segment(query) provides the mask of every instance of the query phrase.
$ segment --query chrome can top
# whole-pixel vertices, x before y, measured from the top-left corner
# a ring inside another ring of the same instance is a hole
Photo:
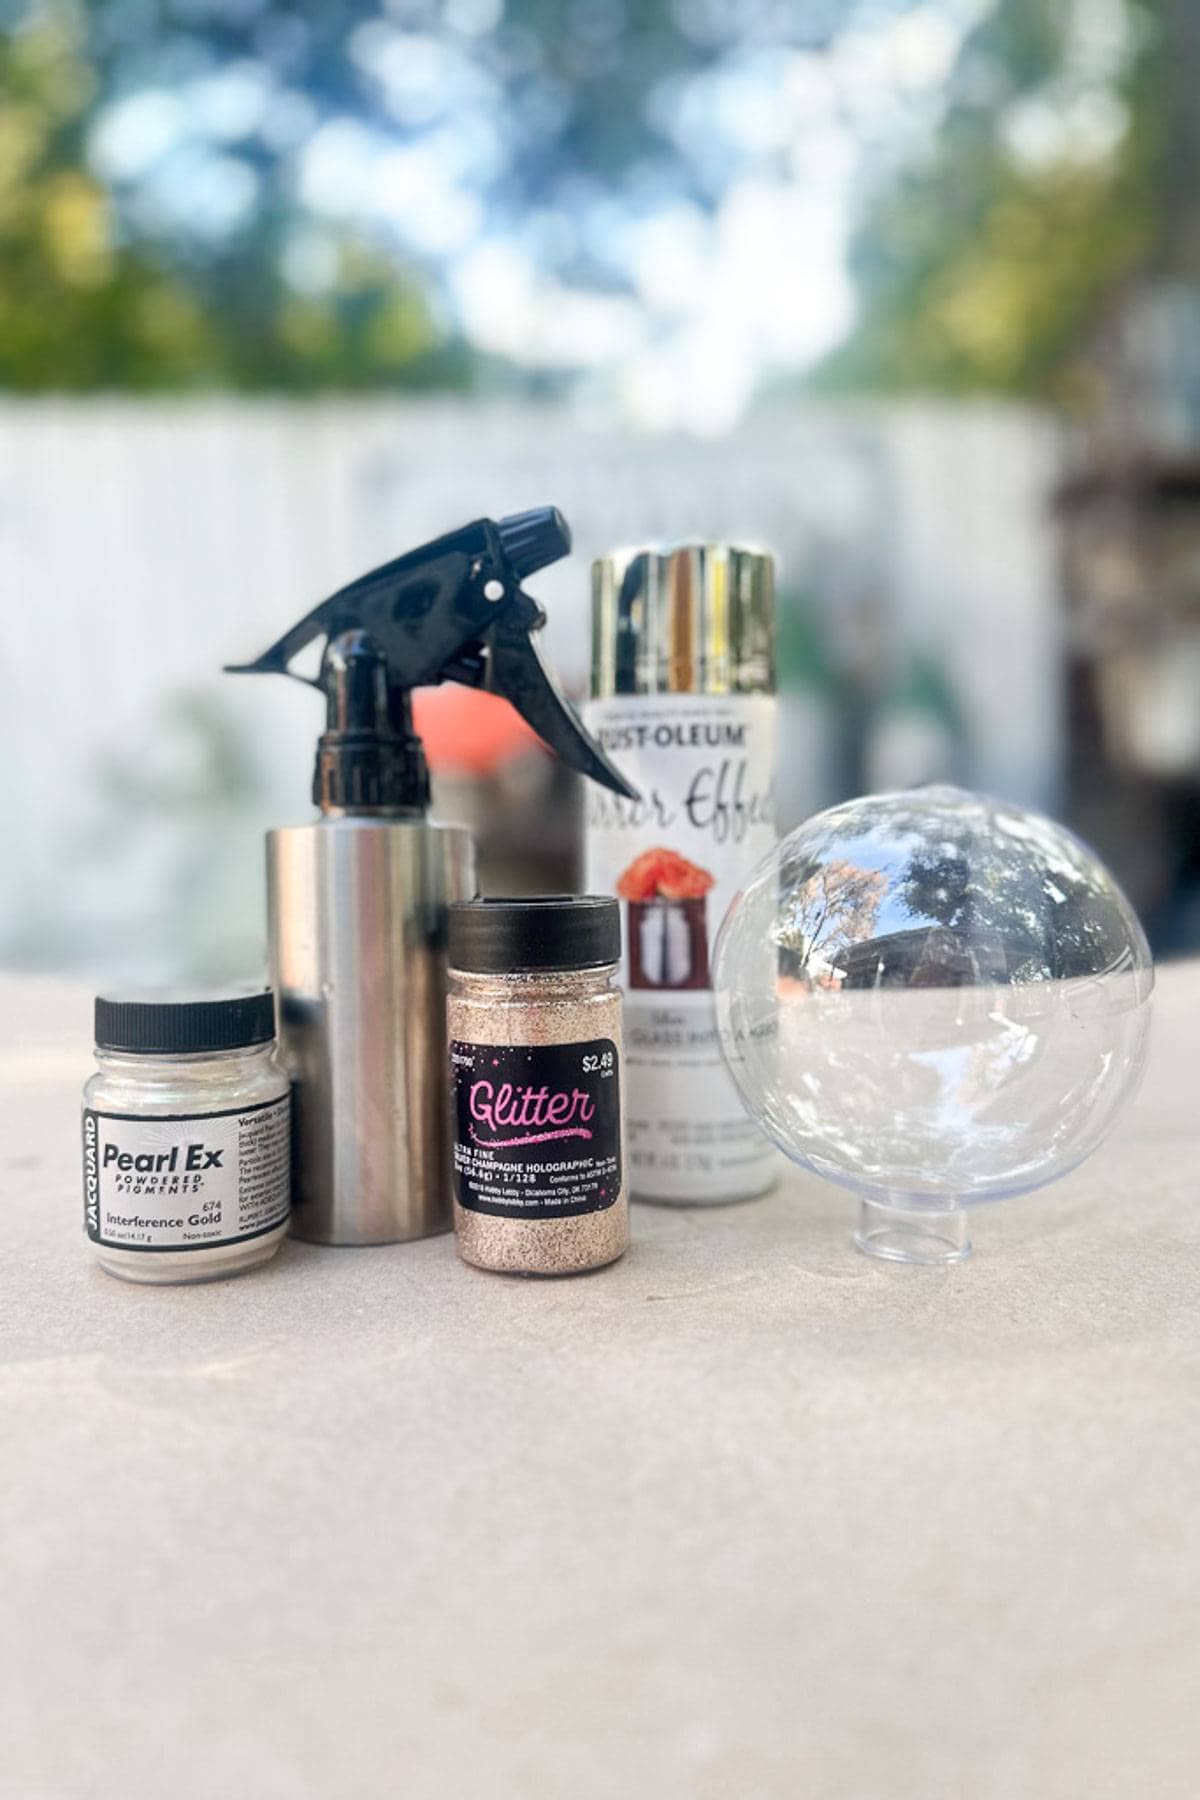
[[[686,543],[675,545],[633,547],[612,552],[593,563],[592,658],[592,698],[627,694],[689,694],[769,693],[774,691],[774,559],[768,551],[722,543]]]

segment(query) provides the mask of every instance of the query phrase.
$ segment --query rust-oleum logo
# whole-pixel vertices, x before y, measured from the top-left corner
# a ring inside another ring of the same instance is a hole
[[[84,1158],[85,1222],[87,1234],[93,1238],[99,1238],[99,1188],[98,1129],[96,1115],[90,1111],[84,1113],[83,1130]]]
[[[652,747],[658,749],[740,749],[746,746],[746,722],[741,720],[687,720],[676,722],[661,720],[600,725],[593,730],[605,751],[621,753]]]

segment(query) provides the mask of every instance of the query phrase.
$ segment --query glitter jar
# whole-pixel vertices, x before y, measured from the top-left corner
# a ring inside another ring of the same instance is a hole
[[[619,1258],[628,1246],[628,1204],[623,1137],[621,994],[615,982],[620,954],[620,919],[617,901],[603,897],[552,896],[533,899],[485,899],[450,906],[448,1018],[456,1239],[462,1259],[484,1269],[527,1274],[567,1274],[598,1268]]]
[[[84,1089],[83,1138],[85,1229],[102,1268],[128,1281],[152,1284],[192,1282],[237,1273],[271,1258],[286,1233],[290,1206],[290,1082],[275,1058],[274,996],[267,991],[205,1000],[115,1000],[99,996],[95,1002],[96,1072]]]

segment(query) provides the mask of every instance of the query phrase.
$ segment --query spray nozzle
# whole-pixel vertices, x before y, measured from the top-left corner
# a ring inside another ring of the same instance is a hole
[[[521,580],[567,555],[571,548],[571,534],[566,521],[557,508],[547,507],[507,516],[496,523],[496,532],[502,552],[517,579]]]
[[[308,681],[326,693],[329,716],[318,754],[313,794],[323,811],[422,811],[428,800],[428,779],[420,742],[412,731],[411,690],[450,679],[501,694],[565,763],[628,798],[636,794],[588,733],[544,666],[533,634],[546,622],[541,608],[521,588],[522,579],[564,556],[570,550],[570,530],[558,510],[549,506],[495,520],[479,519],[358,578],[318,605],[252,663],[230,666],[230,672],[282,673]],[[320,671],[315,679],[301,675],[292,665],[316,639],[325,639]]]

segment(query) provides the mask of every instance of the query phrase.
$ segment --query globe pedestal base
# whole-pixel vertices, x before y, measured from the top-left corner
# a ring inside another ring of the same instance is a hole
[[[971,1253],[965,1212],[961,1207],[945,1210],[903,1209],[863,1200],[854,1241],[859,1251],[882,1260],[932,1266],[952,1265],[964,1261]]]

